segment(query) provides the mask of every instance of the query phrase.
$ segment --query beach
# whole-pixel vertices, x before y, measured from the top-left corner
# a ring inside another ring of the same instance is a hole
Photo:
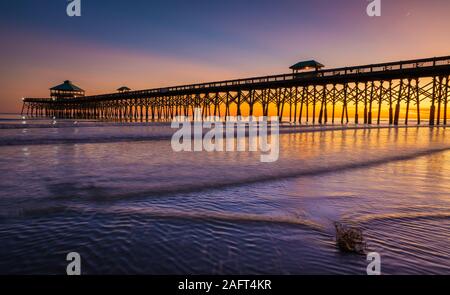
[[[280,156],[275,163],[260,163],[260,152],[175,152],[171,149],[170,138],[174,131],[167,123],[124,123],[64,120],[28,120],[15,116],[3,116],[0,125],[0,249],[0,274],[65,274],[66,254],[73,251],[80,253],[83,263],[83,273],[90,274],[366,274],[366,255],[341,252],[336,246],[333,222],[340,222],[357,226],[363,230],[370,251],[381,253],[383,274],[450,274],[449,247],[450,231],[450,140],[448,128],[369,126],[281,126],[280,131]]]

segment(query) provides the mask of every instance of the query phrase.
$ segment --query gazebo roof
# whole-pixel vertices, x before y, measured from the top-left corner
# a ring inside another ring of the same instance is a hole
[[[301,61],[297,63],[290,67],[290,69],[294,70],[298,70],[313,69],[318,69],[324,67],[324,65],[314,60],[310,60],[306,61]]]
[[[72,83],[72,82],[68,80],[67,79],[64,83],[51,88],[50,89],[50,90],[63,91],[70,91],[77,92],[84,91],[84,90],[77,86]]]
[[[117,91],[130,91],[131,89],[125,86],[123,86],[119,88],[118,87]]]

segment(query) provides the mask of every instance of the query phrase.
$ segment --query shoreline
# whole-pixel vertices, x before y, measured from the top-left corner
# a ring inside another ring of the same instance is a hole
[[[85,128],[120,127],[164,127],[168,130],[163,130],[159,133],[153,133],[150,131],[146,134],[122,135],[118,132],[117,136],[100,137],[89,134],[85,137],[77,137],[78,132],[58,135],[62,137],[49,137],[45,134],[37,138],[18,138],[17,134],[10,136],[2,137],[0,132],[0,147],[7,146],[38,145],[69,144],[86,144],[109,143],[132,142],[143,142],[171,140],[172,137],[177,128],[170,128],[170,124],[159,123],[150,125],[147,123],[144,125],[112,125],[80,126],[82,125],[60,127],[46,126],[41,126],[37,129],[72,129],[76,130],[80,127]],[[279,135],[337,131],[366,130],[373,130],[390,129],[394,130],[411,128],[412,129],[427,128],[432,129],[436,128],[445,130],[447,126],[443,125],[432,126],[426,125],[401,125],[397,126],[385,125],[358,125],[353,124],[349,125],[301,125],[296,126],[290,125],[280,125],[279,131]],[[22,130],[22,132],[32,128],[27,127],[17,128],[1,128],[0,124],[0,130]],[[203,136],[207,133],[209,129],[204,129]],[[248,138],[248,131],[245,131],[245,137]]]

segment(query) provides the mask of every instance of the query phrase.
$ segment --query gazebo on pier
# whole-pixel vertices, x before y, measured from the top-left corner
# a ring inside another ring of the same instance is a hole
[[[116,90],[120,93],[124,93],[130,91],[131,89],[126,86],[123,86],[119,88]]]
[[[62,98],[72,98],[81,97],[85,96],[85,91],[79,87],[75,85],[70,81],[66,80],[64,83],[51,88],[50,89],[50,97],[54,100]]]
[[[297,63],[290,67],[291,70],[293,70],[293,73],[298,73],[302,71],[306,71],[313,70],[317,71],[322,68],[324,67],[324,65],[314,60],[310,60],[306,61],[302,61]]]

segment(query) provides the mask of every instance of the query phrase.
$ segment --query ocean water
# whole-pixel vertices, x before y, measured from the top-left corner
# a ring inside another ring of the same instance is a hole
[[[258,152],[172,152],[169,138],[174,131],[166,123],[120,123],[28,120],[2,116],[0,124],[0,274],[66,274],[66,253],[77,252],[82,256],[82,274],[366,274],[367,256],[340,252],[335,245],[334,221],[361,227],[370,250],[380,253],[382,274],[450,274],[450,130],[442,127],[323,130],[316,128],[281,128],[279,161],[272,163],[261,163]]]

